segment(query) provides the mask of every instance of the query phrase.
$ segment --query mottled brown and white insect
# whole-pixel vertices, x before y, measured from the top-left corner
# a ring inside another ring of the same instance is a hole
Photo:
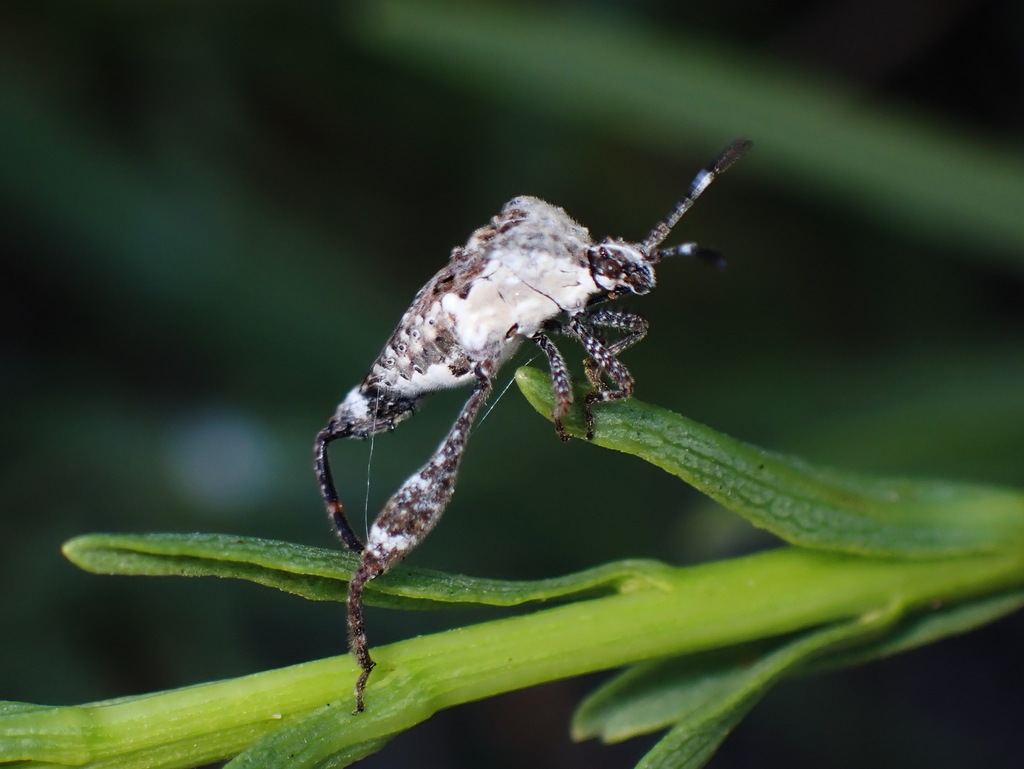
[[[350,582],[347,609],[350,648],[362,670],[355,688],[356,712],[363,710],[363,693],[374,663],[369,654],[363,619],[362,594],[366,583],[380,576],[420,542],[438,522],[452,495],[459,465],[471,427],[491,390],[494,374],[526,338],[544,350],[551,370],[556,404],[552,416],[560,438],[569,439],[561,424],[573,401],[568,365],[548,334],[576,337],[586,350],[585,374],[594,389],[583,400],[588,440],[594,435],[593,404],[630,397],[635,380],[617,356],[644,336],[649,324],[639,315],[594,305],[622,296],[647,294],[655,285],[654,264],[669,256],[688,255],[714,260],[716,255],[692,242],[665,249],[659,248],[672,229],[712,181],[745,153],[751,144],[744,139],[733,143],[693,180],[688,194],[641,243],[610,238],[594,243],[589,232],[559,208],[529,195],[511,199],[490,223],[474,232],[465,246],[454,248],[449,263],[420,290],[365,379],[346,396],[315,441],[315,469],[330,519],[342,541],[362,559]],[[334,486],[327,456],[328,443],[342,437],[365,437],[392,428],[412,414],[418,402],[432,391],[472,383],[474,389],[450,431],[428,462],[401,485],[374,521],[364,546],[350,527]],[[616,342],[605,341],[603,329],[621,332]]]

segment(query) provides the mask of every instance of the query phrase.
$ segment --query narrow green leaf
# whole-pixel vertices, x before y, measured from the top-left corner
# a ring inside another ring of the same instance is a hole
[[[306,547],[287,542],[214,534],[149,533],[145,534],[96,534],[77,537],[63,544],[62,553],[74,564],[92,573],[145,576],[213,576],[247,580],[315,600],[344,600],[347,578],[358,565],[357,557],[347,552]]]
[[[745,682],[751,667],[786,642],[774,639],[701,652],[681,657],[638,664],[617,675],[587,696],[575,713],[572,724],[572,735],[575,740],[595,738],[611,743],[666,728],[706,708],[708,702],[722,700]]]
[[[805,633],[795,640],[776,645],[776,649],[745,665],[741,653],[734,654],[735,666],[732,671],[725,670],[717,685],[707,689],[697,680],[697,692],[683,692],[683,699],[689,701],[678,722],[639,762],[636,769],[697,769],[705,765],[725,738],[766,693],[774,682],[789,675],[853,664],[927,642],[954,632],[961,632],[1019,608],[1024,601],[1024,592],[1018,590],[1011,595],[982,599],[899,622],[894,633],[888,626],[898,618],[899,610],[880,613],[861,622]],[[604,701],[605,728],[621,727],[632,718],[634,733],[658,729],[658,725],[649,721],[645,729],[637,720],[635,681],[631,684],[628,671],[606,688],[616,687],[627,703],[616,713],[613,701]],[[671,667],[676,664],[685,665],[693,659],[648,666],[644,676],[653,684],[658,675],[668,675],[668,688],[680,683],[685,691],[695,682],[686,676],[672,678]],[[599,708],[602,704],[599,697],[609,697],[610,691],[593,695]],[[752,645],[744,645],[741,650],[753,652]],[[866,636],[869,643],[857,643]],[[708,695],[701,702],[700,691]],[[690,670],[695,672],[699,669],[695,663]],[[880,632],[883,638],[872,641]]]
[[[610,743],[659,729],[691,716],[715,700],[730,697],[750,684],[753,677],[779,661],[779,654],[800,640],[771,638],[667,660],[641,664],[631,668],[597,689],[581,705],[573,720],[573,734],[576,739],[598,737]],[[907,617],[880,633],[869,626],[859,639],[856,626],[849,637],[837,639],[837,650],[810,649],[815,655],[788,670],[802,674],[846,667],[902,652],[991,622],[1024,606],[1024,590],[927,610]],[[815,635],[823,631],[811,631],[800,636]]]
[[[774,649],[744,664],[742,659],[736,657],[731,664],[720,665],[711,675],[688,663],[672,670],[672,664],[653,665],[620,676],[595,697],[589,716],[602,720],[598,714],[604,710],[604,736],[609,726],[617,728],[614,736],[620,738],[651,729],[651,718],[661,722],[656,728],[675,721],[675,727],[638,763],[638,769],[694,769],[704,765],[727,735],[776,682],[805,661],[831,648],[855,643],[858,639],[882,632],[900,617],[901,610],[894,606],[888,610],[867,615],[857,620],[806,632],[776,645]],[[657,675],[667,673],[671,677],[659,683]],[[586,704],[580,712],[587,718]]]
[[[679,725],[671,729],[636,765],[636,769],[700,769],[714,754],[723,741],[757,703],[759,698],[751,698],[748,702],[740,703],[716,719],[712,719],[700,725]]]
[[[225,769],[271,769],[286,766],[290,769],[341,769],[380,750],[390,741],[391,735],[373,738],[360,742],[353,742],[342,726],[339,717],[339,707],[335,705],[324,705],[303,718],[286,725],[262,738],[227,764]],[[378,718],[382,715],[378,708],[372,716]]]
[[[632,399],[598,406],[595,444],[637,456],[674,474],[733,511],[791,543],[807,547],[862,554],[931,557],[984,551],[1019,550],[1024,546],[1024,493],[1015,489],[938,480],[881,478],[825,468],[746,444],[665,409]],[[554,404],[550,379],[538,370],[522,367],[515,377],[528,402],[549,419]],[[577,407],[566,421],[567,430],[582,437],[581,415]]]
[[[625,672],[600,688],[582,704],[574,719],[573,734],[578,738],[600,735],[606,741],[617,741],[675,724],[690,726],[697,731],[709,722],[725,717],[732,708],[760,696],[786,673],[806,660],[831,648],[850,645],[888,629],[900,617],[902,610],[894,608],[870,613],[861,618],[799,633],[795,637],[765,640],[755,644],[746,644],[667,661],[658,661],[637,666]]]
[[[161,534],[121,535],[95,534],[73,538],[62,547],[66,557],[82,569],[103,574],[162,576],[213,576],[247,580],[312,599],[345,601],[347,581],[359,562],[352,553],[296,545],[291,543],[216,534]],[[427,569],[399,566],[369,584],[366,595],[367,603],[395,608],[423,609],[444,606],[508,606],[555,599],[582,598],[663,587],[674,570],[656,561],[635,559],[611,563],[562,577],[530,581],[507,581],[453,575]]]
[[[1021,609],[1024,605],[1024,590],[1012,590],[994,595],[949,605],[943,604],[933,607],[928,611],[908,617],[882,637],[854,647],[841,649],[816,657],[803,667],[801,673],[817,673],[862,664],[866,662],[891,656],[952,636],[968,632]]]
[[[985,624],[1024,605],[1024,591],[1018,591],[931,610],[896,622],[899,611],[882,612],[864,621],[802,633],[793,639],[769,639],[696,654],[681,658],[638,665],[612,679],[587,698],[575,715],[572,732],[576,740],[597,736],[610,743],[676,724],[637,767],[684,767],[688,769],[703,766],[721,742],[776,681],[785,676],[834,669],[886,656]]]

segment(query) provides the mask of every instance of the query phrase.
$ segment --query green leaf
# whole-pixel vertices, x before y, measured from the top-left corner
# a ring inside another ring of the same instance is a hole
[[[622,673],[589,696],[574,717],[573,734],[576,739],[598,736],[610,743],[669,726],[673,729],[638,763],[638,769],[658,767],[702,767],[718,746],[777,680],[796,674],[858,664],[977,627],[1024,606],[1024,590],[1008,594],[972,601],[901,619],[899,610],[883,611],[856,621],[806,632],[782,640],[768,639],[664,661],[641,664]]]
[[[933,610],[907,617],[884,635],[867,643],[850,648],[839,649],[817,657],[803,667],[801,673],[814,673],[844,668],[887,657],[954,635],[961,634],[985,625],[1024,607],[1024,590],[1012,590],[949,605],[935,606]]]
[[[939,480],[881,478],[824,468],[739,441],[667,410],[632,399],[596,406],[595,444],[637,456],[683,479],[727,508],[795,545],[861,554],[925,557],[1003,550],[1020,550],[1024,545],[1024,494],[1015,489]],[[539,371],[525,367],[518,370],[515,378],[526,399],[549,420],[554,403],[549,377]],[[576,407],[564,424],[576,436],[583,436],[581,411]]]
[[[345,601],[347,583],[359,560],[351,553],[297,545],[291,543],[228,535],[158,533],[154,534],[90,534],[67,541],[62,549],[66,557],[81,568],[99,574],[162,576],[213,576],[246,580],[316,600]],[[440,607],[509,606],[548,600],[592,597],[664,586],[674,570],[656,561],[635,559],[610,563],[565,576],[531,581],[495,580],[454,575],[428,569],[399,566],[368,584],[365,598],[368,604],[397,608],[427,609]]]
[[[708,665],[700,665],[703,655],[679,661],[642,666],[621,676],[604,687],[581,707],[576,721],[580,729],[599,731],[605,739],[619,739],[673,723],[673,729],[638,763],[638,769],[677,767],[694,768],[703,766],[727,735],[779,679],[824,651],[853,644],[865,636],[877,635],[899,618],[901,610],[895,606],[887,610],[866,615],[856,620],[800,634],[794,638],[770,645],[759,655],[746,645],[716,655],[719,659]]]
[[[353,741],[351,736],[340,724],[338,706],[326,705],[303,718],[284,726],[261,739],[227,764],[225,769],[255,769],[287,766],[291,769],[339,769],[375,753],[385,746],[390,739],[390,735],[368,739],[361,742]],[[374,720],[382,718],[382,711],[377,707],[372,716]]]
[[[214,576],[247,580],[314,600],[345,600],[347,577],[358,566],[358,558],[349,552],[306,547],[287,542],[204,533],[178,534],[153,533],[149,534],[86,535],[69,540],[62,548],[63,554],[74,564],[92,573],[149,576]]]
[[[636,769],[697,769],[705,765],[728,735],[757,702],[757,698],[753,698],[747,703],[740,703],[719,717],[698,725],[679,725],[670,730],[638,763]]]
[[[870,613],[861,618],[805,632],[783,640],[771,640],[713,651],[666,662],[655,662],[635,667],[603,686],[580,707],[573,724],[574,737],[581,738],[600,735],[605,741],[616,741],[674,724],[685,725],[698,732],[709,722],[726,718],[736,706],[748,710],[746,703],[761,696],[774,683],[791,669],[827,649],[851,644],[867,635],[875,635],[890,626],[902,614],[898,608]]]

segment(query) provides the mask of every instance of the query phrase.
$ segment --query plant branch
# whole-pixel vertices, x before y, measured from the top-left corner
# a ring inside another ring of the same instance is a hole
[[[33,760],[100,766],[117,755],[117,767],[181,766],[182,752],[211,759],[231,756],[258,737],[327,707],[335,735],[321,747],[333,753],[387,737],[427,718],[439,709],[535,684],[645,660],[688,653],[796,631],[884,610],[895,604],[918,611],[1024,585],[1024,556],[1015,553],[919,561],[868,558],[784,548],[752,556],[664,572],[672,578],[663,584],[413,639],[375,649],[379,673],[367,693],[367,713],[349,715],[356,666],[346,655],[235,679],[91,705],[13,711],[0,718],[0,761]]]

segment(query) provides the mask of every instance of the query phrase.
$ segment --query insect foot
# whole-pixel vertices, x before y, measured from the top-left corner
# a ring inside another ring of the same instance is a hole
[[[490,392],[495,373],[526,339],[544,351],[551,371],[555,404],[552,415],[557,434],[565,441],[571,437],[562,423],[574,401],[569,366],[550,335],[571,336],[586,350],[584,372],[593,389],[583,400],[587,439],[593,438],[596,425],[595,405],[632,396],[635,380],[618,356],[645,336],[649,324],[638,315],[600,305],[624,296],[647,294],[655,285],[654,266],[668,257],[689,256],[717,263],[718,254],[691,242],[663,249],[662,244],[685,213],[713,181],[748,150],[751,142],[739,139],[694,177],[688,193],[642,242],[612,238],[594,242],[589,231],[560,208],[530,196],[513,197],[489,223],[474,232],[464,246],[453,249],[448,263],[419,291],[362,383],[349,392],[314,442],[314,467],[329,518],[339,538],[362,559],[348,586],[347,614],[350,649],[362,669],[355,688],[356,713],[364,708],[364,690],[375,663],[370,656],[364,622],[362,597],[366,584],[387,571],[417,545],[438,522],[453,493],[458,469],[472,425]],[[365,546],[350,527],[336,489],[328,458],[328,444],[342,437],[366,437],[392,428],[412,415],[420,400],[432,391],[472,384],[471,394],[447,436],[424,466],[404,482],[374,521]]]

